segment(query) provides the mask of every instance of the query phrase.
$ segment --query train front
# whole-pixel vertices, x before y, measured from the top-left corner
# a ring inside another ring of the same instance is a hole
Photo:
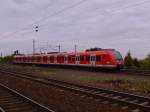
[[[117,69],[122,69],[124,66],[124,61],[121,54],[119,54],[121,53],[117,51],[113,51],[113,53],[112,53],[115,60],[115,62]]]

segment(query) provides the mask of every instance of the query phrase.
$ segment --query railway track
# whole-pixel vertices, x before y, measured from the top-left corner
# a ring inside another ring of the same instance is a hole
[[[79,70],[84,71],[96,72],[109,73],[116,75],[116,74],[119,75],[121,74],[126,75],[141,76],[150,77],[150,70],[146,70],[134,69],[122,69],[118,71],[119,70],[113,70],[103,69],[95,68],[81,67],[83,68],[79,67],[72,67],[64,66],[66,67],[62,67],[60,68],[68,69],[68,68],[71,69]],[[6,69],[10,67],[7,65],[0,65],[0,68]],[[59,68],[60,67],[53,67],[55,68]]]
[[[19,93],[12,89],[11,89],[0,83],[0,112],[55,112],[46,107],[27,97]]]
[[[134,70],[130,69],[123,69],[119,72],[124,73],[126,73],[132,75],[146,76],[150,76],[150,70],[144,70],[132,69]]]
[[[140,111],[145,112],[150,112],[150,98],[148,97],[140,96],[123,92],[121,92],[105,89],[101,88],[97,88],[93,87],[80,85],[67,82],[51,79],[49,79],[37,76],[30,75],[29,73],[24,73],[13,71],[9,71],[5,69],[6,70],[0,70],[0,72],[7,75],[11,75],[17,77],[26,79],[40,83],[56,87],[67,90],[71,91],[77,94],[81,95],[81,97],[86,97],[91,98],[99,102],[103,102],[107,104],[107,103],[112,105],[119,106],[126,109],[130,109],[131,111],[140,112]]]
[[[11,89],[0,83],[0,112],[55,112],[46,107],[38,103],[23,95],[19,93],[14,90]]]

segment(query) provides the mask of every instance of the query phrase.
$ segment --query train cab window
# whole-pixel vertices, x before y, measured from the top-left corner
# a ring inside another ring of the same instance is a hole
[[[116,60],[123,60],[123,59],[120,53],[118,52],[113,52],[113,54]]]
[[[101,61],[101,56],[99,55],[96,56],[96,61]]]

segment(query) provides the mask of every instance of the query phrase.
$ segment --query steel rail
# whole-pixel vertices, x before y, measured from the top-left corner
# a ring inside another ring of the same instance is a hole
[[[26,101],[34,107],[37,107],[35,108],[42,112],[56,112],[43,105],[31,99],[16,91],[6,86],[1,83],[0,82],[0,87],[4,88],[6,90],[11,94],[13,94],[13,96],[16,96],[20,98],[24,101]],[[4,110],[5,107],[2,108],[4,109],[0,108],[0,112],[3,111],[1,112],[5,112],[5,108]],[[7,112],[7,109],[6,110]]]
[[[0,112],[5,112],[4,109],[0,107]]]

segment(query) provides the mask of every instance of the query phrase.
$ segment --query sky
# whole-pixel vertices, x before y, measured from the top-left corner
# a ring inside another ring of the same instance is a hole
[[[61,47],[61,51],[72,52],[74,51],[74,46],[77,45],[77,51],[83,51],[88,48],[94,47],[107,48],[113,48],[121,52],[122,55],[125,56],[129,50],[133,57],[142,58],[146,57],[150,52],[150,2],[149,0],[1,0],[0,9],[0,51],[5,55],[11,54],[14,50],[18,50],[22,53],[32,53],[32,42],[34,38],[35,40],[36,51],[39,52],[41,48],[42,52],[49,51],[58,51],[58,45],[62,46]],[[38,32],[34,31],[36,30],[35,26],[38,26]]]

